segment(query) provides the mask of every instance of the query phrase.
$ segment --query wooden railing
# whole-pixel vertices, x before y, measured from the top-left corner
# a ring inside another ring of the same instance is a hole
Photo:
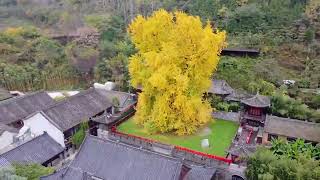
[[[261,122],[265,122],[266,116],[265,114],[261,114],[260,116],[250,114],[247,112],[241,112],[240,115],[240,117],[247,119],[255,120]]]

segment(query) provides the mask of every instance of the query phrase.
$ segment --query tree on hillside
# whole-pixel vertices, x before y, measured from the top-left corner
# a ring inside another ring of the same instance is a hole
[[[211,105],[202,98],[203,93],[210,87],[211,82],[210,78],[216,68],[219,61],[219,55],[224,44],[226,36],[224,32],[217,31],[213,32],[212,28],[209,23],[203,26],[199,17],[189,16],[182,12],[169,13],[164,10],[158,10],[150,17],[146,18],[139,16],[135,19],[129,27],[129,33],[138,51],[135,55],[131,56],[129,64],[129,71],[131,78],[131,82],[134,87],[143,86],[143,91],[139,96],[135,119],[137,123],[142,124],[150,133],[161,132],[173,132],[179,135],[190,134],[195,132],[197,128],[210,120]]]

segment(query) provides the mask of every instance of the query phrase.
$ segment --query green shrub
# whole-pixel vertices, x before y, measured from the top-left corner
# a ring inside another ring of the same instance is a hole
[[[320,109],[320,95],[314,95],[311,101],[311,106],[316,109]]]
[[[308,28],[306,32],[305,33],[305,40],[309,43],[311,43],[315,38],[315,30],[312,28]]]
[[[306,79],[303,79],[297,82],[299,88],[309,88],[310,86],[310,81]]]
[[[222,102],[223,101],[221,97],[214,94],[210,95],[209,94],[208,100],[213,108],[214,107],[217,105],[217,104]]]
[[[312,158],[308,158],[304,156],[301,156],[296,159],[292,159],[288,158],[285,154],[283,155],[277,155],[273,154],[271,150],[261,147],[253,154],[249,158],[247,164],[247,168],[245,172],[247,179],[249,180],[280,179],[292,179],[296,179],[300,180],[305,179],[315,180],[320,178],[320,161]]]
[[[276,88],[275,88],[274,84],[271,83],[263,80],[258,80],[260,81],[254,81],[249,83],[249,88],[248,86],[249,93],[250,91],[253,95],[254,94],[258,92],[263,95],[270,96],[273,94]]]
[[[28,180],[38,180],[40,177],[48,175],[53,173],[54,171],[55,170],[51,167],[45,167],[39,164],[30,164],[26,165],[18,164],[14,164],[15,174],[22,177],[26,177],[27,179]]]
[[[234,112],[238,112],[240,108],[240,104],[236,102],[233,102],[229,104],[229,106],[228,110]]]
[[[320,110],[316,110],[318,111],[313,111],[312,116],[311,114],[311,119],[310,120],[317,123],[320,123]]]
[[[256,4],[251,4],[239,7],[229,16],[227,24],[227,31],[232,33],[235,32],[248,32],[257,33],[262,31],[265,27],[264,16],[266,15],[261,10]]]
[[[229,104],[225,102],[221,102],[216,105],[216,109],[220,111],[224,111],[228,112],[229,110]]]
[[[71,139],[73,144],[77,147],[79,147],[82,143],[86,135],[86,131],[89,127],[88,123],[86,122],[80,124],[80,128],[77,131],[72,137]]]
[[[316,146],[314,146],[310,143],[305,143],[304,140],[300,139],[298,139],[292,142],[289,142],[285,140],[277,139],[273,139],[272,142],[272,146],[270,150],[276,155],[280,156],[284,156],[291,159],[297,159],[302,156],[306,156],[305,157],[310,159],[311,158],[318,160],[320,160],[320,147]]]
[[[293,118],[303,120],[309,120],[309,122],[312,115],[312,109],[310,109],[307,105],[303,104],[300,100],[296,100],[290,97],[284,93],[278,90],[272,97],[271,100],[272,114],[280,116],[285,117]]]

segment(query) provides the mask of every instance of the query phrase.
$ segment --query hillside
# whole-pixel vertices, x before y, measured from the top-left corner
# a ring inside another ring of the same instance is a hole
[[[130,89],[127,67],[128,59],[135,51],[134,47],[126,33],[127,24],[139,14],[146,16],[155,10],[161,8],[169,10],[181,10],[193,15],[197,15],[204,21],[210,21],[217,28],[227,31],[228,41],[228,48],[247,48],[260,49],[262,55],[258,58],[242,57],[222,57],[215,78],[224,79],[234,88],[252,93],[259,92],[266,95],[273,95],[279,88],[283,90],[283,80],[295,80],[295,85],[285,88],[286,94],[301,104],[306,104],[312,108],[312,113],[318,115],[305,115],[302,119],[316,116],[320,119],[319,114],[315,110],[320,108],[319,88],[320,84],[320,4],[318,0],[284,0],[280,1],[276,0],[200,0],[196,1],[184,0],[155,0],[149,1],[127,0],[38,0],[0,0],[0,85],[8,89],[26,91],[42,89],[59,89],[82,88],[88,87],[95,81],[113,81],[117,83],[119,89],[124,90]]]

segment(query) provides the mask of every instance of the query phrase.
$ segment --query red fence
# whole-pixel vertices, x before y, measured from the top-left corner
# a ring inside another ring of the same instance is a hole
[[[189,149],[184,147],[176,146],[175,147],[175,148],[181,151],[183,151],[198,155],[206,157],[211,159],[215,159],[216,160],[225,162],[230,164],[231,162],[232,164],[232,160],[230,159],[226,159],[228,158],[218,156],[205,153]]]
[[[227,158],[218,156],[205,153],[193,150],[183,147],[178,146],[174,146],[175,149],[189,153],[202,156],[208,158],[224,162],[229,164],[232,163],[232,160]],[[117,134],[120,135],[127,136],[141,140],[146,142],[153,143],[157,143],[164,144],[159,142],[158,142],[154,140],[149,139],[134,135],[124,133],[117,131],[116,127],[115,126],[111,128],[112,132]]]

